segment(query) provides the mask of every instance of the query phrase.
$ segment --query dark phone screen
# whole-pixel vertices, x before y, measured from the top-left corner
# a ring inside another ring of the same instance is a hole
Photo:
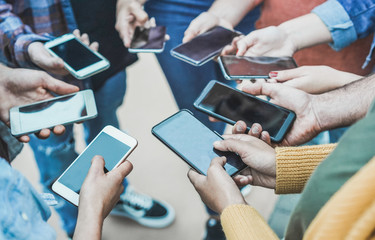
[[[155,26],[157,27],[146,28],[148,29],[144,28],[136,27],[130,48],[139,49],[162,49],[164,45],[166,30],[167,29],[163,26]]]
[[[231,43],[234,37],[240,35],[237,33],[221,27],[216,27],[211,30],[196,37],[190,41],[175,48],[174,51],[186,56],[196,61],[201,61],[215,54],[220,52],[222,48]]]
[[[296,68],[297,66],[293,59],[288,57],[281,58],[269,57],[249,57],[227,56],[223,56],[221,59],[225,67],[226,71],[229,76],[267,76],[272,71],[284,70],[289,69]]]
[[[153,132],[159,139],[175,151],[186,161],[200,172],[206,175],[212,159],[219,156],[223,156],[227,157],[227,161],[225,168],[229,175],[231,175],[246,167],[246,166],[237,154],[229,152],[221,152],[214,149],[213,144],[214,142],[222,139],[193,116],[189,113],[185,111],[180,111],[180,112],[159,124],[153,128]]]
[[[282,109],[257,99],[241,93],[221,84],[216,83],[201,102],[199,106],[210,111],[234,121],[242,120],[246,123],[248,127],[251,127],[253,123],[258,123],[262,126],[263,130],[268,131],[271,137],[275,137],[283,125],[289,114],[287,110]]]
[[[130,149],[130,147],[122,142],[116,139],[104,132],[101,132],[100,134],[91,144],[77,159],[74,163],[64,175],[60,178],[59,182],[79,194],[82,185],[91,165],[91,160],[95,155],[99,155],[103,157],[105,161],[105,169],[112,170],[116,165],[124,156]]]
[[[52,126],[77,120],[82,117],[87,116],[87,110],[86,105],[83,94],[80,92],[73,95],[52,99],[49,101],[34,104],[22,107],[19,108],[19,114],[21,130],[23,132],[29,132],[44,128],[47,126]]]
[[[61,58],[70,66],[76,71],[78,71],[93,64],[102,60],[102,59],[97,56],[92,52],[84,46],[77,40],[76,39],[72,39],[63,43],[50,48],[55,54]]]

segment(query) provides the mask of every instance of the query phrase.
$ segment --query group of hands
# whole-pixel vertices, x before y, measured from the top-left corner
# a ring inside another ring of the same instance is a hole
[[[226,161],[224,157],[213,159],[206,177],[192,170],[188,172],[188,177],[205,203],[216,212],[221,213],[226,206],[233,204],[244,204],[245,201],[238,187],[249,184],[274,188],[276,180],[275,145],[271,143],[269,134],[265,132],[259,124],[254,124],[248,134],[244,134],[247,126],[242,120],[234,125],[231,135],[224,135],[224,141],[214,142],[214,146],[217,150],[236,152],[249,167],[232,179],[226,172],[223,167]],[[336,87],[338,79],[343,82],[359,79],[360,76],[346,73],[324,66],[304,66],[295,69],[273,72],[271,76],[271,81],[265,82],[258,81],[254,83],[244,84],[242,91],[255,95],[265,95],[270,97],[272,103],[282,106],[295,112],[297,117],[291,129],[280,145],[285,146],[299,145],[308,141],[318,134],[322,129],[314,109],[314,101],[316,94],[325,92]],[[63,76],[69,74],[65,68],[62,59],[50,55],[41,42],[32,42],[27,49],[31,62],[47,72],[24,69],[5,69],[0,80],[0,98],[5,97],[1,99],[0,112],[0,120],[9,125],[9,109],[15,106],[31,103],[53,97],[52,93],[63,95],[80,91],[77,87],[51,77],[48,73]],[[104,174],[104,159],[97,155],[92,160],[92,165],[81,190],[80,199],[80,212],[85,212],[78,217],[93,219],[93,213],[103,219],[107,216],[118,200],[123,189],[122,180],[132,171],[132,164],[127,160],[117,168]],[[297,49],[293,43],[282,30],[277,27],[268,27],[234,39],[231,45],[224,48],[222,54],[235,54],[239,56],[292,56]],[[144,26],[148,21],[148,16],[142,7],[142,3],[136,0],[118,1],[116,27],[125,46],[129,47],[136,26]],[[232,29],[231,23],[205,11],[192,21],[185,34],[182,42],[186,42],[215,26],[221,26]],[[65,127],[60,125],[50,129],[44,129],[35,134],[40,138],[48,138],[52,132],[57,135],[65,133]],[[76,29],[73,34],[94,51],[98,50],[99,44],[95,42],[91,43],[87,34],[82,34]],[[20,142],[27,142],[31,139],[26,135],[19,138]]]

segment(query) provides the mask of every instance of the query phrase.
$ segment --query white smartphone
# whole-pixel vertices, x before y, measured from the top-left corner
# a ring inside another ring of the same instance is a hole
[[[105,161],[105,171],[110,171],[115,168],[125,160],[137,146],[137,140],[112,126],[106,126],[93,140],[52,185],[52,190],[56,193],[78,207],[79,201],[79,194],[83,183],[91,165],[91,160],[95,155],[99,155],[103,157]]]
[[[37,132],[45,128],[51,128],[57,125],[67,125],[75,122],[79,122],[94,118],[97,116],[97,110],[94,95],[92,90],[88,89],[88,90],[81,91],[71,94],[61,96],[30,104],[21,106],[14,107],[10,109],[10,122],[12,135],[19,136]]]
[[[131,53],[161,53],[164,49],[165,43],[166,27],[164,26],[159,26],[147,28],[139,27],[140,26],[136,27],[130,47],[128,50]]]
[[[48,52],[54,56],[59,57],[64,60],[65,67],[72,75],[78,79],[84,79],[100,72],[110,67],[110,62],[103,56],[97,52],[92,50],[78,39],[72,34],[66,34],[62,36],[50,41],[45,43],[44,45]]]

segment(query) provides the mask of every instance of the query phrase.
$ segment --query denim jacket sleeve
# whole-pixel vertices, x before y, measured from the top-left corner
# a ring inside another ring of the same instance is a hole
[[[350,1],[344,0],[329,0],[313,9],[312,12],[319,16],[321,19],[327,26],[331,34],[333,41],[331,47],[337,51],[338,51],[354,42],[359,38],[363,38],[369,35],[375,31],[375,0],[354,0]],[[366,59],[364,66],[371,60],[371,56],[375,45],[375,38],[374,38],[369,55]]]

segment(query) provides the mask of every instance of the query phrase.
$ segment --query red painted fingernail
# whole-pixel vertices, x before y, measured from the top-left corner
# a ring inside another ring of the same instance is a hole
[[[271,78],[276,78],[278,76],[278,72],[270,72],[269,75]]]
[[[236,55],[237,55],[239,51],[237,48]]]

